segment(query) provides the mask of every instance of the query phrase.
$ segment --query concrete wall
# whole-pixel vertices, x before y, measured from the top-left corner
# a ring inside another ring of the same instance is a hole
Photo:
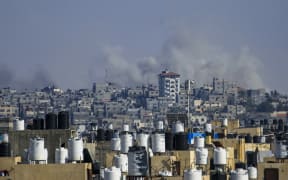
[[[9,176],[5,177],[0,177],[0,180],[36,180],[59,180],[81,180],[88,180],[90,176],[90,173],[92,169],[92,165],[88,163],[74,164],[51,164],[41,165],[17,164],[21,162],[21,157],[1,157],[0,160],[0,171],[4,170],[8,170]]]
[[[28,164],[17,165],[13,168],[15,168],[13,176],[15,180],[68,180],[88,180],[89,174],[88,176],[88,171],[91,170],[91,164],[83,163],[81,164],[67,164],[63,165],[57,164],[35,165],[26,165]]]
[[[35,130],[15,131],[10,131],[8,132],[9,136],[9,140],[11,143],[11,149],[14,157],[15,156],[21,156],[23,161],[24,159],[25,161],[24,153],[24,149],[28,149],[29,148],[29,144],[30,138],[39,137],[41,137],[45,139],[45,148],[47,148],[48,152],[48,163],[53,163],[55,158],[55,151],[56,147],[59,147],[61,140],[61,144],[65,143],[67,149],[67,142],[69,138],[73,135],[75,131],[71,130],[64,130],[56,129],[54,130]]]
[[[176,161],[176,156],[171,156],[163,155],[161,156],[153,156],[151,159],[151,176],[157,176],[159,175],[159,171],[167,170],[171,172],[172,170],[172,165],[173,161]]]
[[[279,178],[277,179],[282,180],[283,180],[287,179],[288,175],[288,164],[286,163],[259,163],[257,168],[258,170],[258,178],[256,179],[261,180],[265,179],[264,178],[264,170],[267,168],[274,168],[278,169],[279,174]],[[276,176],[275,179],[276,180]]]

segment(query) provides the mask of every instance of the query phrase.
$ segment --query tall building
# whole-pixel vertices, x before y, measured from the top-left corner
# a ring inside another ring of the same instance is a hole
[[[159,79],[159,96],[162,97],[168,97],[172,99],[173,99],[174,102],[176,102],[178,101],[178,97],[180,90],[180,75],[176,73],[172,72],[170,72],[166,69],[167,70],[163,71],[158,75]]]

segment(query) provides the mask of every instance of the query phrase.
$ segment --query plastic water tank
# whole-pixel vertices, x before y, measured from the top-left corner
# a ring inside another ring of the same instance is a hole
[[[120,151],[121,149],[121,142],[120,138],[112,138],[111,141],[111,150],[114,151]]]
[[[121,172],[119,168],[113,166],[110,168],[105,168],[104,173],[104,180],[120,180],[121,178]]]
[[[227,163],[227,153],[225,149],[221,147],[218,147],[214,149],[213,160],[214,158],[214,165],[226,165]]]
[[[68,159],[71,161],[79,161],[83,160],[83,142],[81,138],[72,138],[68,140]]]
[[[129,132],[129,124],[123,124],[122,127],[122,131],[127,132]]]
[[[205,138],[200,136],[196,136],[194,139],[194,147],[197,148],[204,148],[205,146]]]
[[[205,132],[210,133],[212,133],[212,124],[208,123],[206,123],[205,126]]]
[[[174,149],[177,150],[188,150],[189,147],[188,142],[187,133],[183,132],[179,132],[181,133],[176,133],[174,136]],[[165,142],[166,144],[166,141]]]
[[[226,117],[222,122],[222,126],[227,127],[228,125],[228,119]]]
[[[9,137],[7,133],[5,133],[1,135],[2,137],[2,142],[4,143],[8,143],[9,141]]]
[[[159,121],[161,120],[155,122],[155,129],[158,130],[163,130],[164,129],[164,125],[163,121]]]
[[[280,140],[280,142],[276,142],[275,153],[275,157],[278,158],[286,158],[288,154],[287,153],[287,145],[283,144]]]
[[[182,122],[178,121],[174,123],[173,124],[172,126],[173,132],[174,133],[184,132],[184,124]]]
[[[266,137],[265,136],[261,136],[260,139],[260,143],[266,143]]]
[[[113,130],[113,124],[111,123],[109,123],[107,127],[107,129],[112,130]]]
[[[193,169],[187,169],[189,170],[184,170],[184,180],[202,180],[202,172],[201,170]]]
[[[195,154],[196,152],[196,164],[199,165],[206,165],[208,160],[208,149],[206,148],[197,148]]]
[[[148,133],[140,132],[142,133],[138,133],[136,136],[136,141],[138,146],[144,146],[146,149],[147,151],[149,147],[149,135]]]
[[[138,146],[134,146],[129,148],[128,157],[128,176],[146,176],[148,172],[148,159],[147,152],[145,148],[146,147]]]
[[[232,170],[231,173],[231,180],[249,180],[248,175],[248,171],[244,169],[235,169],[237,170]]]
[[[68,158],[68,150],[66,148],[60,147],[62,148],[56,148],[55,153],[55,163],[61,164],[65,164],[67,162]]]
[[[11,150],[10,143],[6,143],[2,142],[1,144],[0,142],[0,157],[10,157],[11,155]]]
[[[31,140],[30,138],[29,155],[29,160],[34,161],[43,161],[47,160],[47,148],[45,151],[44,144],[44,138],[32,138]]]
[[[121,146],[121,153],[128,153],[129,149],[129,146],[130,148],[133,144],[133,139],[132,135],[126,132],[124,134],[123,132],[120,136]]]
[[[250,180],[256,180],[257,178],[257,168],[255,167],[250,166],[252,167],[248,167],[248,176]]]
[[[169,151],[172,150],[173,150],[174,146],[173,147],[174,143],[174,134],[171,132],[166,132],[165,135],[165,149]]]
[[[123,172],[128,172],[128,158],[127,154],[120,154],[118,155],[114,155],[113,162],[114,166],[118,168],[121,168],[119,169]]]
[[[58,129],[69,129],[69,112],[67,111],[62,111],[58,113]]]
[[[161,153],[165,152],[165,134],[160,132],[154,132],[152,135],[152,149],[153,153]]]
[[[25,130],[25,125],[24,120],[15,119],[14,121],[13,119],[13,130],[16,131],[21,131]]]
[[[46,113],[45,120],[46,129],[57,129],[58,127],[57,115],[53,113],[48,113],[47,115]]]

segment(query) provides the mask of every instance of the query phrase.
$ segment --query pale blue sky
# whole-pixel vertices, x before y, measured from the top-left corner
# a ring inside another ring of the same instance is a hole
[[[189,59],[187,51],[195,53],[198,46],[203,47],[202,42],[222,51],[232,57],[238,56],[243,48],[248,48],[257,65],[257,73],[263,82],[262,86],[270,88],[276,88],[287,93],[288,89],[287,77],[288,57],[288,0],[249,0],[233,1],[229,0],[209,1],[197,1],[153,0],[137,1],[133,0],[109,1],[80,1],[72,0],[26,1],[0,0],[0,76],[10,72],[10,80],[0,80],[1,86],[20,84],[22,86],[41,86],[43,81],[52,81],[64,88],[90,88],[93,81],[103,81],[105,69],[109,69],[108,73],[109,80],[126,79],[125,71],[130,70],[124,67],[116,73],[118,67],[117,62],[131,64],[136,67],[135,63],[141,61],[147,57],[154,57],[159,66],[150,73],[160,71],[162,67],[166,65],[165,59],[171,52],[166,52],[166,46],[171,47],[171,41],[176,42],[177,48],[180,52],[176,59],[181,63],[177,58],[182,57]],[[240,69],[234,68],[232,62],[220,75],[226,76],[235,71],[241,71],[250,65],[245,66]],[[196,60],[186,60],[187,66],[193,66],[197,61],[205,56],[204,52],[196,56]],[[186,42],[174,40],[188,32],[190,39],[186,47]],[[185,77],[195,79],[191,74],[187,73]],[[172,63],[166,63],[173,70],[180,70],[172,67]],[[234,81],[242,81],[235,76]],[[132,80],[138,83],[139,77]],[[139,73],[133,71],[130,76]],[[207,60],[204,64],[208,64],[212,61]],[[220,57],[224,54],[214,53]],[[229,60],[225,60],[223,64],[227,64]],[[205,47],[198,50],[205,51]],[[108,56],[109,63],[105,62]],[[233,72],[228,71],[231,67]],[[108,53],[104,49],[109,49]],[[112,49],[117,49],[117,53]],[[210,55],[208,59],[214,56]]]

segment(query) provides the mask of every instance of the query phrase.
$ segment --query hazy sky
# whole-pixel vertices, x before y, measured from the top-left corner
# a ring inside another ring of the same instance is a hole
[[[207,83],[215,76],[239,82],[243,85],[255,88],[262,87],[288,92],[287,70],[288,64],[288,0],[248,0],[234,1],[228,0],[206,1],[147,0],[143,1],[128,0],[114,1],[86,1],[72,0],[26,1],[0,0],[0,86],[29,87],[40,87],[48,83],[54,83],[63,88],[90,88],[93,82],[104,82],[106,69],[106,80],[121,82],[125,84],[139,84],[143,82],[155,82],[158,72],[166,67],[181,74],[184,79],[194,79],[200,83]]]

